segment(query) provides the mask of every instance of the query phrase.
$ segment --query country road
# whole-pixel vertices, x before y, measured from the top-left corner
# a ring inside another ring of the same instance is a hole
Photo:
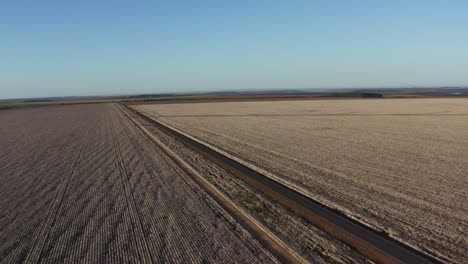
[[[12,110],[0,112],[0,143],[2,150],[0,157],[0,203],[2,210],[0,218],[0,259],[2,263],[69,263],[73,262],[92,263],[116,262],[167,263],[178,262],[269,263],[277,261],[255,239],[214,201],[159,149],[152,144],[114,105],[63,106]]]

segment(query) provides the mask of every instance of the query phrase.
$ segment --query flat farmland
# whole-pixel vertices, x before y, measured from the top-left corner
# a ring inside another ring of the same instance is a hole
[[[55,106],[48,107],[8,110],[0,111],[0,207],[0,262],[5,263],[190,263],[214,262],[223,263],[269,263],[278,261],[260,243],[213,200],[181,169],[146,137],[112,104],[95,105]]]
[[[468,254],[468,139],[468,99],[432,99],[338,100],[297,101],[161,104],[134,106],[136,108],[245,162],[250,166],[293,187],[302,191],[313,198],[401,241],[447,262],[462,263]]]

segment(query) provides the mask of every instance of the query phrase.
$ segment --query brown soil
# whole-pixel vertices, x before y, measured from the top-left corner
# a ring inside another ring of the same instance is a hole
[[[0,259],[6,263],[35,262],[52,263],[84,263],[136,262],[146,263],[177,262],[270,263],[275,261],[272,256],[185,174],[122,115],[114,105],[83,105],[13,110],[0,112],[0,144],[2,148],[0,159],[0,204],[2,209],[0,220]]]
[[[126,111],[167,146],[197,170],[204,177],[225,194],[238,205],[254,217],[277,236],[284,241],[294,250],[304,258],[312,263],[364,263],[369,261],[348,246],[333,238],[320,229],[290,212],[241,180],[217,166],[200,155],[188,149],[182,144],[159,130],[156,126],[130,111]]]
[[[400,240],[448,262],[462,262],[468,253],[468,208],[466,204],[468,191],[468,142],[464,132],[468,130],[468,104],[467,99],[402,99],[374,100],[359,100],[256,102],[149,105],[138,107],[162,121],[186,132],[246,162],[251,166],[307,193],[314,198]]]

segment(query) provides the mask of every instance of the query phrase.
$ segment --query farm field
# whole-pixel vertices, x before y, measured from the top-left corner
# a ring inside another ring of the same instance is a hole
[[[339,100],[209,103],[165,104],[142,105],[134,107],[223,151],[246,162],[251,166],[304,192],[315,199],[410,245],[447,262],[462,263],[468,252],[468,206],[468,139],[465,134],[468,129],[468,99],[429,99]]]
[[[202,176],[202,177],[210,182],[219,190],[226,195],[238,206],[247,212],[284,242],[305,260],[311,263],[372,263],[353,248],[330,235],[312,223],[292,213],[286,208],[271,199],[258,190],[224,169],[218,166],[198,153],[188,148],[178,140],[176,140],[159,129],[151,122],[132,111],[125,111],[135,120],[141,124],[181,158],[197,170]]]
[[[193,262],[244,263],[273,263],[277,260],[215,202],[140,131],[112,104],[57,106],[0,111],[0,207],[0,263],[150,263],[172,262],[183,263]]]

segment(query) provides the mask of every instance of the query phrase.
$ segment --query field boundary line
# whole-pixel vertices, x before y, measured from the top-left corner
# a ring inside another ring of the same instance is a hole
[[[50,231],[52,227],[55,223],[57,219],[58,213],[62,205],[64,198],[69,186],[71,179],[75,172],[85,145],[88,140],[90,131],[93,126],[89,126],[78,150],[73,159],[73,161],[66,175],[66,177],[61,183],[52,204],[49,208],[46,218],[42,224],[40,230],[39,234],[35,237],[33,247],[29,252],[26,258],[25,263],[39,263],[42,257],[42,252],[45,245],[49,237]],[[41,237],[44,237],[42,244],[39,241]]]
[[[308,262],[291,249],[282,241],[250,215],[245,212],[207,180],[197,171],[169,148],[144,127],[131,117],[121,108],[119,109],[153,142],[171,158],[185,172],[204,190],[226,211],[262,245],[283,263],[306,263]]]
[[[136,243],[137,245],[139,236],[143,241],[143,250],[139,251],[140,259],[141,263],[155,263],[151,255],[146,237],[144,236],[142,220],[136,208],[136,204],[134,198],[133,191],[130,184],[128,177],[128,173],[124,162],[122,152],[115,132],[115,128],[112,122],[111,117],[109,117],[109,124],[112,132],[112,139],[114,146],[114,151],[117,157],[117,164],[121,178],[121,180],[124,190],[124,194],[126,199],[127,205],[130,210],[130,215],[132,219],[132,223],[136,223],[136,226],[132,226],[137,232],[136,237]]]
[[[190,149],[200,154],[215,164],[239,178],[281,204],[293,212],[314,224],[335,238],[347,244],[368,258],[380,263],[440,263],[441,261],[435,257],[431,256],[368,226],[354,219],[335,209],[328,207],[302,192],[276,179],[263,174],[235,158],[230,157],[215,149],[208,144],[162,122],[132,107],[126,107],[158,127],[157,128],[183,144]]]
[[[148,119],[154,123],[156,122],[160,127],[166,127],[170,130],[172,130],[193,141],[208,148],[213,151],[225,156],[229,159],[231,159],[240,164],[247,167],[252,170],[257,172],[268,178],[269,178],[298,192],[305,196],[308,196],[306,190],[295,184],[287,181],[275,175],[264,170],[253,164],[239,158],[231,154],[219,147],[213,145],[202,140],[183,131],[165,123],[161,121],[150,115],[143,110],[132,107],[126,106],[145,118]],[[166,131],[162,131],[171,137],[175,139],[174,135],[171,134]],[[159,115],[156,117],[166,118],[166,116]],[[180,142],[186,146],[187,146],[185,142]],[[190,146],[189,148],[193,151],[195,151]],[[206,156],[200,152],[202,156]]]
[[[70,137],[70,136],[65,139],[63,143],[59,144],[59,145],[56,150],[53,151],[53,154],[48,153],[50,154],[48,155],[56,155],[56,153],[61,151],[64,146],[65,146],[69,144],[73,141],[73,137]],[[40,184],[42,184],[44,177],[40,178],[35,178],[34,183],[34,188],[28,192],[28,196],[29,195],[34,192],[39,188],[40,188]],[[3,226],[3,230],[0,233],[0,235],[6,232],[7,227],[14,223],[10,222]],[[18,209],[23,212],[26,203],[24,202],[20,205],[15,208]],[[59,156],[58,156],[52,160],[55,162],[61,158],[63,157]],[[39,159],[40,158],[34,158],[34,162],[33,163]],[[38,173],[38,171],[42,172],[43,168],[39,170],[35,172]]]

